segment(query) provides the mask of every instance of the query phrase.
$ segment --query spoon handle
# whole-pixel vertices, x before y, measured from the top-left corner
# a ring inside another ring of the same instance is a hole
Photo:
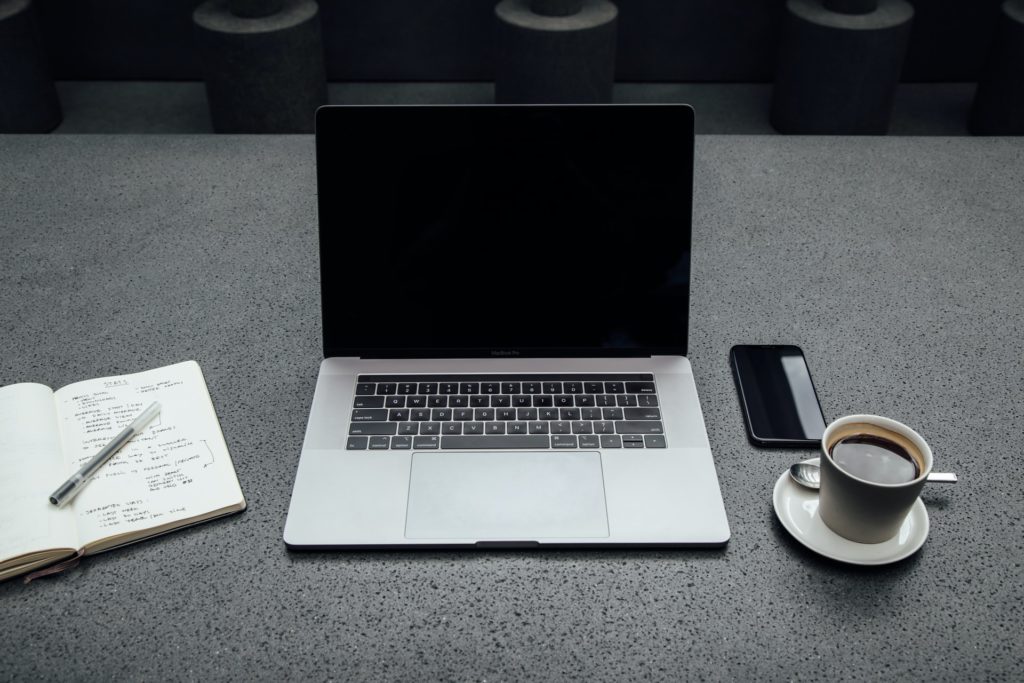
[[[933,472],[928,475],[927,480],[928,482],[941,483],[955,483],[959,480],[955,473],[947,473]]]

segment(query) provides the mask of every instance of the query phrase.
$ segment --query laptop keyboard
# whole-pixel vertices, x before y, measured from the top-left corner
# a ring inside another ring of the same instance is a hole
[[[666,448],[666,438],[653,374],[561,374],[517,375],[390,375],[358,376],[347,443],[347,450],[470,449],[565,449]]]

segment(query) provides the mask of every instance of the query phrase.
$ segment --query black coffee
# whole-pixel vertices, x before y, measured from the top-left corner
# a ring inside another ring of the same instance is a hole
[[[859,478],[876,483],[887,484],[902,484],[916,479],[920,474],[918,464],[908,451],[898,444],[883,438],[867,435],[855,435],[838,441],[830,451],[833,461],[843,470]]]

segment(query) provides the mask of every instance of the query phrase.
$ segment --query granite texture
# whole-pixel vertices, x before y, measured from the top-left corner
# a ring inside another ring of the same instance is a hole
[[[733,535],[724,551],[289,553],[281,535],[320,357],[314,154],[311,137],[0,136],[0,385],[28,379],[56,386],[96,376],[137,371],[191,358],[203,367],[249,507],[244,513],[92,558],[62,577],[0,584],[0,680],[243,680],[247,679],[444,680],[844,679],[1019,680],[1024,676],[1024,550],[1020,424],[1024,416],[1024,192],[1024,143],[1020,139],[699,137],[697,152],[691,354]],[[754,449],[747,443],[726,356],[731,344],[789,342],[804,347],[827,417],[871,411],[907,422],[930,440],[939,470],[959,472],[959,485],[925,490],[932,534],[920,553],[896,565],[864,570],[821,559],[792,540],[774,517],[770,495],[776,477],[803,452]]]

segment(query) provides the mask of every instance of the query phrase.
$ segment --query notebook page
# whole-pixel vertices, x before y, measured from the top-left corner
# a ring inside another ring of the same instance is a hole
[[[116,535],[131,534],[195,517],[242,502],[243,498],[202,373],[195,361],[189,361],[136,374],[96,379],[69,385],[56,392],[57,413],[62,427],[68,472],[76,471],[154,401],[161,403],[161,412],[149,425],[105,464],[71,504],[77,517],[81,542],[87,545]]]
[[[79,547],[74,516],[71,511],[57,508],[49,503],[48,497],[66,478],[53,394],[51,388],[38,384],[23,383],[0,388],[0,561],[48,549],[61,548],[75,549]]]

